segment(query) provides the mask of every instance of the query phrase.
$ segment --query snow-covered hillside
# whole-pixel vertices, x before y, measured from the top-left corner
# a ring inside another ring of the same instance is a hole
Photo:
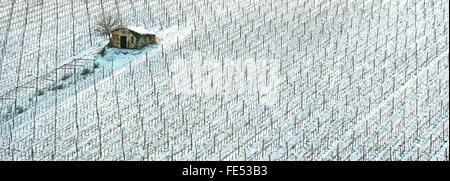
[[[449,0],[444,0],[261,0],[131,0],[127,1],[107,0],[78,1],[72,0],[8,0],[0,2],[0,45],[0,160],[441,160],[449,161]],[[106,48],[104,56],[97,54],[108,41],[94,32],[94,24],[104,14],[118,15],[124,24],[155,32],[160,41],[141,50],[129,50]]]

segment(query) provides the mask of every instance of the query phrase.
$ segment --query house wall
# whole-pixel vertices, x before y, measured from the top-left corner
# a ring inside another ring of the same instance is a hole
[[[154,43],[155,41],[155,35],[147,35],[137,36],[135,35],[136,33],[133,34],[130,30],[123,28],[125,29],[119,29],[113,32],[112,31],[111,43],[112,47],[120,48],[141,49],[149,44]],[[127,38],[127,47],[120,47],[121,42],[120,41],[120,37],[122,36],[126,36]],[[131,39],[133,36],[134,41],[132,43]]]
[[[141,49],[149,44],[153,43],[155,40],[155,36],[153,35],[142,35],[144,36],[140,36],[137,42],[137,49]]]
[[[120,48],[138,48],[136,43],[135,42],[137,42],[136,37],[127,29],[120,29],[113,32],[112,31],[112,36],[111,43],[113,47]],[[126,36],[127,38],[127,47],[120,47],[121,44],[120,39],[121,36]],[[131,42],[132,38],[133,36],[134,42]]]

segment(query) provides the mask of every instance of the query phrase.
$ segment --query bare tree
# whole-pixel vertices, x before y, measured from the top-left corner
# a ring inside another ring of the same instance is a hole
[[[121,22],[119,18],[111,15],[106,15],[104,16],[96,22],[95,26],[94,31],[98,33],[99,35],[108,37],[110,40],[111,36],[111,32],[116,29],[121,27]]]

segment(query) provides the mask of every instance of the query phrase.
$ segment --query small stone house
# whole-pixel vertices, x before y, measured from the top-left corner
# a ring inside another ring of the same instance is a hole
[[[133,49],[141,49],[143,48],[149,44],[154,43],[156,39],[154,33],[152,33],[144,28],[138,27],[125,27],[123,28],[118,28],[112,31],[112,35],[110,44],[111,46],[116,48]]]

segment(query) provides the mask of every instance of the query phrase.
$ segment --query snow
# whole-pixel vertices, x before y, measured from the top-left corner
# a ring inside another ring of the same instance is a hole
[[[156,33],[152,32],[151,32],[143,27],[129,26],[126,28],[132,31],[136,32],[143,35],[152,35]]]
[[[101,11],[100,0],[85,2],[74,2],[74,13],[72,17],[70,2],[63,3],[50,1],[43,5],[33,4],[27,27],[23,23],[26,4],[19,2],[15,5],[10,31],[8,13],[1,13],[0,30],[7,33],[0,37],[1,43],[8,38],[0,74],[0,98],[14,98],[0,100],[0,160],[448,160],[449,134],[448,86],[449,76],[448,1],[319,1],[242,1],[177,1],[173,0],[157,2],[137,1],[102,1],[111,13],[116,13],[116,5],[124,22],[137,25],[132,28],[143,33],[153,32],[160,41],[139,50],[106,48],[104,56],[97,54],[108,41],[100,37],[90,38],[89,25]],[[16,84],[31,81],[76,58],[80,59],[74,69],[67,67],[58,69],[58,79],[52,74],[39,82],[39,90],[43,90],[43,95],[36,96],[33,82],[18,89],[15,97]],[[40,11],[47,12],[42,20],[52,28],[42,28],[43,38],[39,39]],[[14,114],[14,101],[25,110],[19,114]],[[7,3],[3,8],[9,13],[12,5]],[[56,6],[60,7],[58,22],[55,15]],[[63,85],[62,89],[53,92],[54,85]],[[71,27],[73,18],[78,26]],[[19,56],[22,48],[27,54]],[[89,11],[78,8],[89,6]],[[40,62],[35,61],[40,53]],[[85,70],[93,71],[82,75]],[[55,35],[57,25],[59,34]]]

